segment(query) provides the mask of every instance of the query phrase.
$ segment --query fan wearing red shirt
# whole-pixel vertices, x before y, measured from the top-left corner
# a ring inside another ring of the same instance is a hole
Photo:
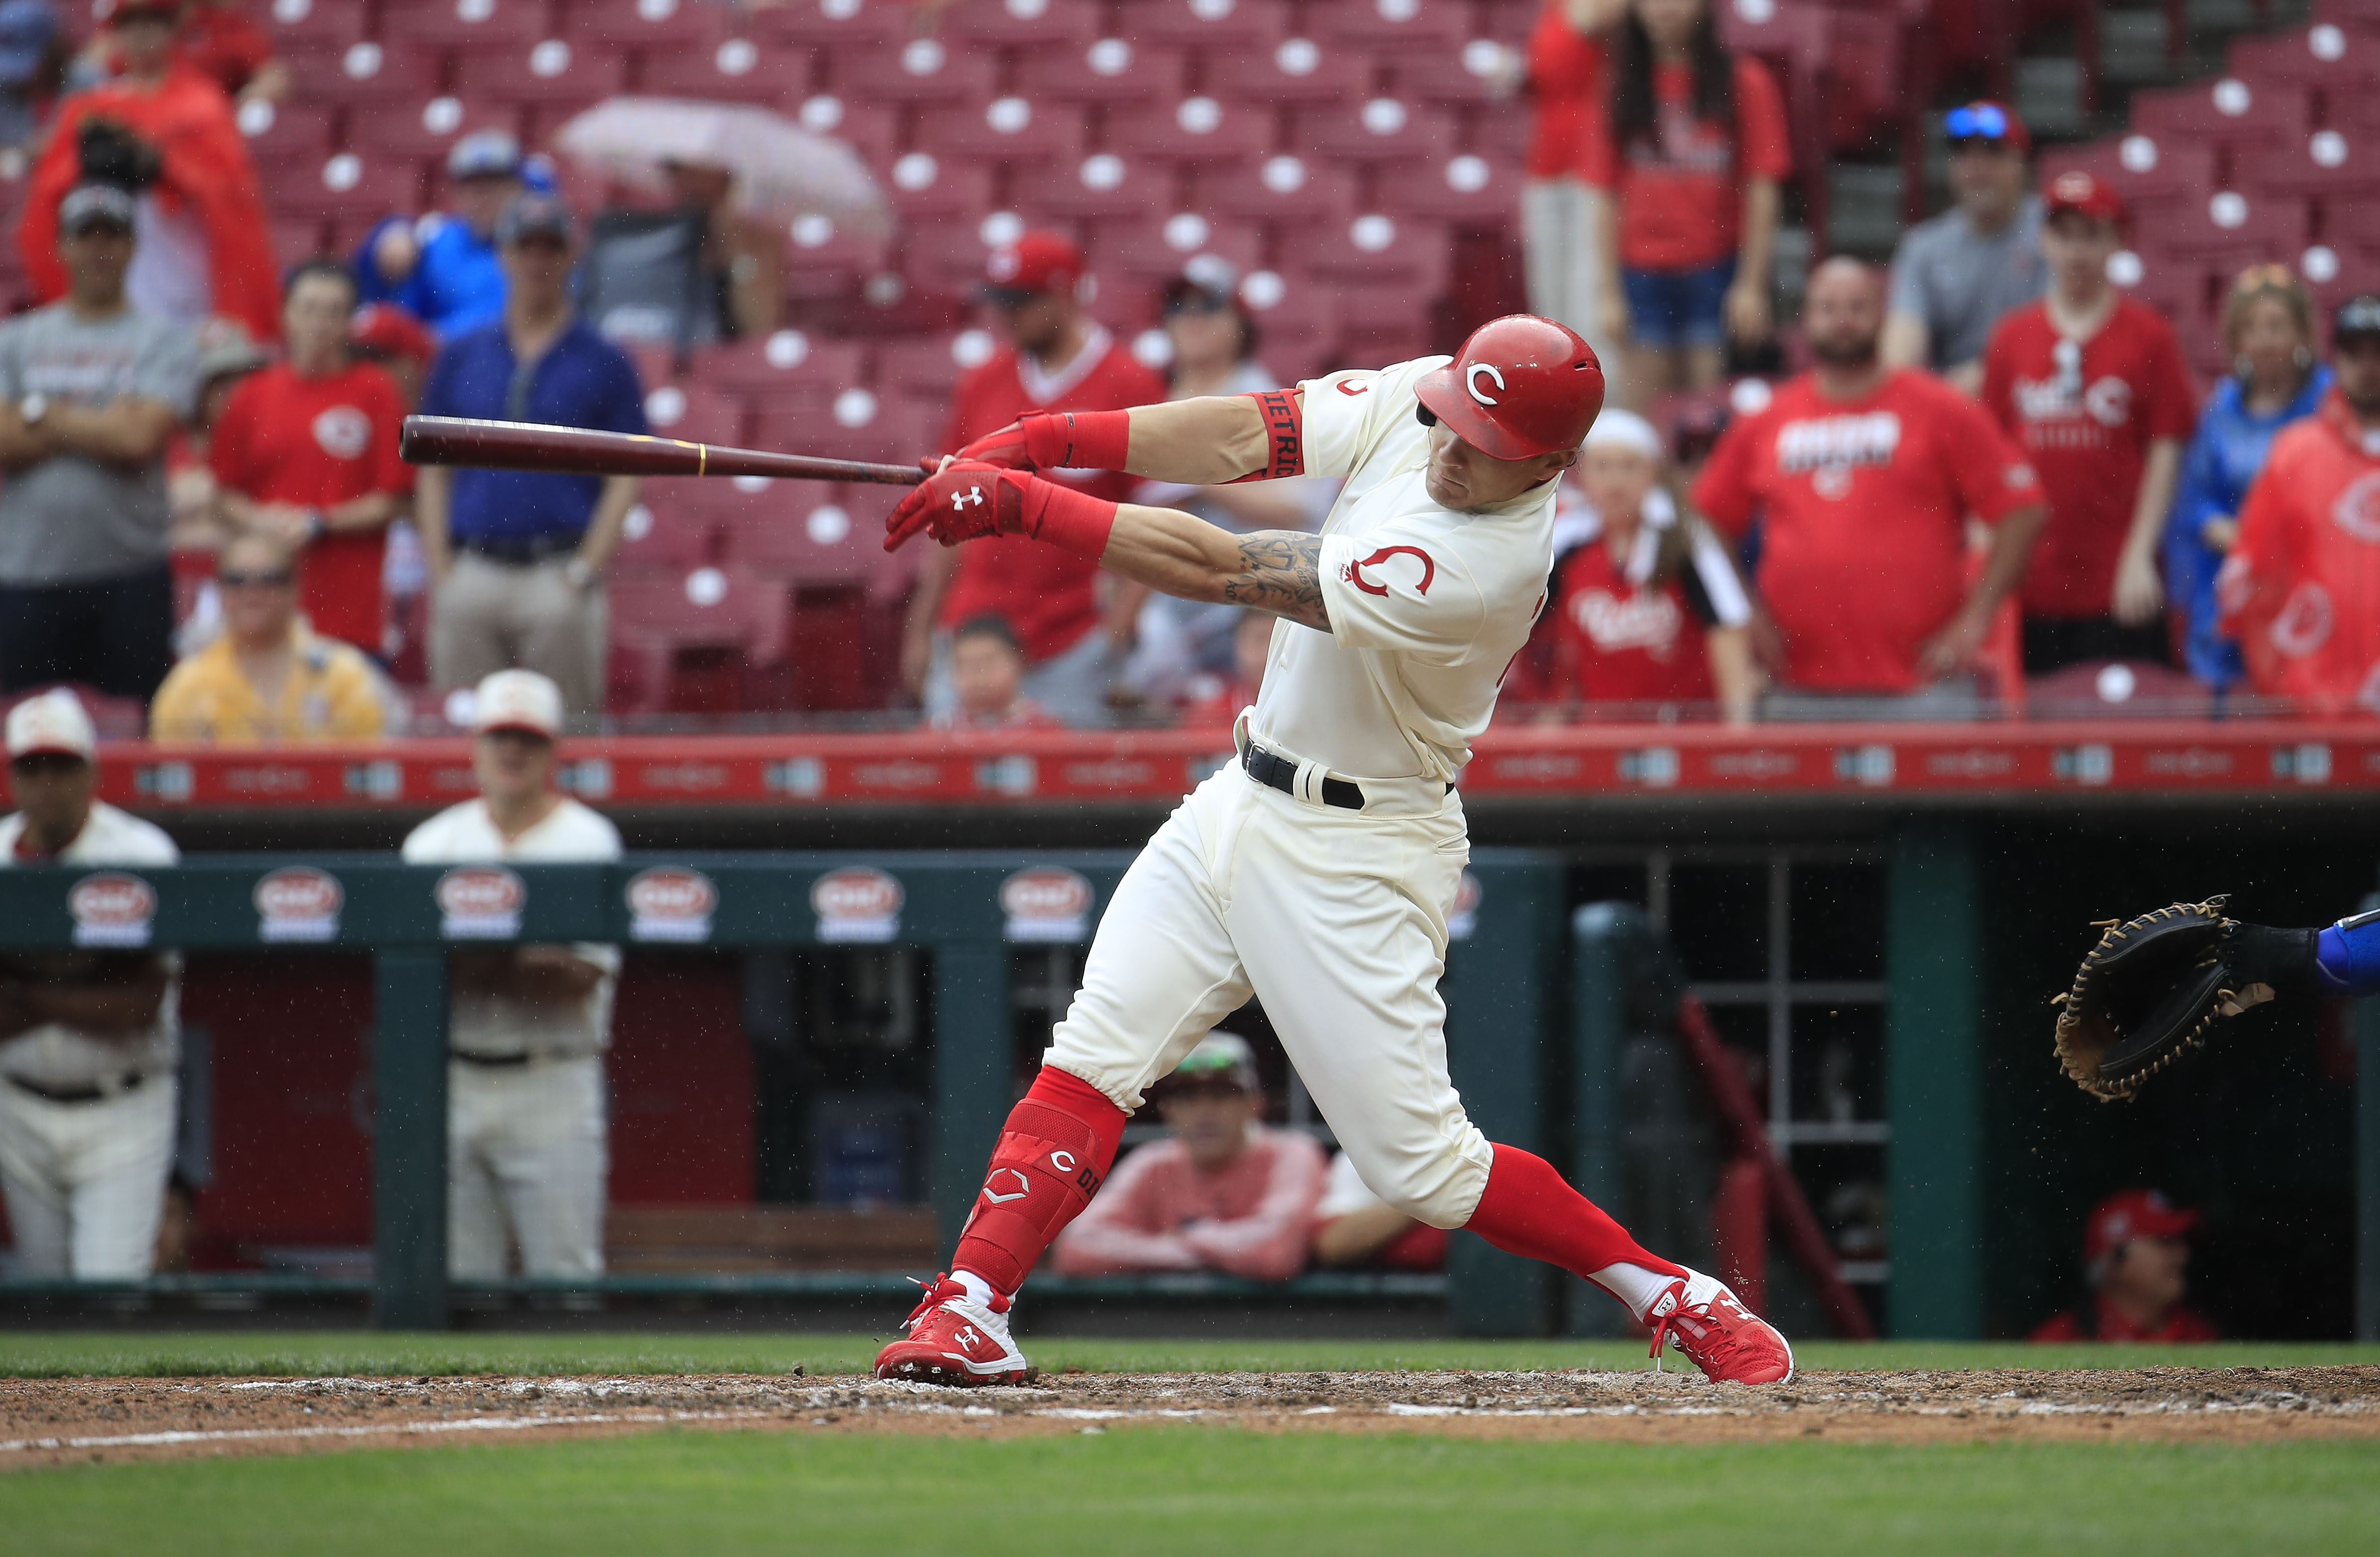
[[[2052,278],[2046,297],[2002,318],[1984,358],[1983,404],[2025,451],[2049,497],[2051,518],[2022,580],[2023,656],[2028,675],[2094,660],[2170,660],[2156,551],[2176,492],[2182,449],[2195,424],[2197,397],[2173,330],[2159,313],[2116,289],[2106,268],[2121,245],[2125,208],[2114,190],[2084,172],[2069,172],[2053,180],[2046,197],[2042,243]]]
[[[2219,1340],[2221,1332],[2210,1320],[2186,1304],[2190,1238],[2200,1229],[2200,1213],[2177,1208],[2155,1190],[2136,1188],[2111,1195],[2093,1211],[2084,1234],[2085,1270],[2093,1294],[2082,1306],[2052,1318],[2033,1331],[2030,1340],[2039,1343],[2194,1344]]]
[[[1121,583],[1102,604],[1098,564],[1021,535],[929,552],[910,604],[903,653],[903,677],[934,718],[953,705],[947,666],[950,631],[980,615],[998,615],[1012,624],[1029,664],[1023,695],[1069,725],[1092,726],[1109,722],[1106,693],[1148,590]],[[1076,293],[1086,273],[1079,249],[1058,234],[1036,231],[992,253],[981,295],[1011,344],[961,379],[943,447],[954,451],[1035,411],[1117,410],[1167,399],[1166,383],[1084,312]],[[1128,499],[1139,484],[1130,476],[1110,471],[1061,470],[1049,475],[1093,496],[1118,502]]]
[[[357,295],[353,275],[335,261],[311,261],[296,268],[286,288],[282,318],[288,359],[253,373],[236,387],[212,432],[209,454],[225,518],[236,529],[265,531],[301,552],[300,604],[314,631],[377,654],[383,649],[384,612],[382,579],[386,525],[407,508],[413,476],[396,452],[405,407],[395,384],[381,368],[350,359],[347,328]]]
[[[286,96],[291,83],[288,67],[276,56],[271,37],[249,12],[244,0],[184,0],[172,52],[176,62],[214,80],[225,94],[239,101],[278,102]],[[103,65],[112,75],[119,65],[103,40]]]
[[[1841,699],[1912,698],[1873,712],[1910,717],[1973,712],[1972,685],[1961,683],[2001,599],[2014,587],[2046,514],[2039,481],[1980,406],[1925,373],[1884,368],[1877,355],[1886,310],[1883,279],[1870,265],[1838,257],[1815,270],[1806,289],[1803,323],[1816,367],[1778,386],[1767,407],[1729,426],[1694,487],[1694,505],[1727,533],[1741,534],[1758,517],[1763,531],[1755,583],[1785,640],[1784,685],[1799,697],[1772,698],[1766,712],[1783,716],[1842,715]],[[1965,532],[1969,514],[1994,527],[1990,548],[1973,584]]]
[[[2252,687],[2260,693],[2294,699],[2305,708],[2323,712],[2380,712],[2380,296],[2364,295],[2343,302],[2334,318],[2334,385],[2317,414],[2281,430],[2241,508],[2239,536],[2217,578],[2223,627],[2240,641]]]
[[[1587,506],[1572,517],[1570,534],[1580,542],[1558,564],[1555,576],[1554,686],[1560,701],[1611,704],[1639,717],[1652,708],[1718,703],[1730,724],[1750,721],[1758,688],[1747,635],[1752,608],[1725,549],[1700,524],[1681,517],[1662,480],[1666,452],[1653,425],[1633,413],[1607,408],[1588,434],[1576,469]]]
[[[1602,300],[1609,335],[1630,341],[1624,385],[1635,409],[1666,390],[1706,388],[1722,377],[1727,339],[1755,344],[1769,335],[1771,262],[1783,178],[1791,169],[1791,145],[1781,93],[1764,65],[1724,49],[1708,0],[1633,0],[1618,30],[1609,80],[1609,131],[1585,148],[1584,177],[1610,193],[1611,202],[1595,243],[1603,273]]]
[[[1532,108],[1521,210],[1526,290],[1531,312],[1565,323],[1589,340],[1605,366],[1608,395],[1618,366],[1602,298],[1602,268],[1594,240],[1607,220],[1608,194],[1585,181],[1585,171],[1608,160],[1601,152],[1609,123],[1605,105],[1606,33],[1625,9],[1626,0],[1543,0],[1524,56],[1523,79]]]

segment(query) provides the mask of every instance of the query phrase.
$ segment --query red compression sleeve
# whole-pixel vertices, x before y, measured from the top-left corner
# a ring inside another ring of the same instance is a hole
[[[1302,432],[1302,396],[1293,390],[1274,390],[1241,395],[1255,402],[1264,421],[1268,438],[1267,464],[1225,484],[1270,480],[1300,475],[1304,472]]]
[[[1559,1266],[1583,1277],[1617,1263],[1633,1264],[1659,1273],[1685,1277],[1686,1270],[1643,1250],[1618,1222],[1571,1186],[1551,1164],[1535,1155],[1503,1144],[1495,1144],[1489,1176],[1477,1207],[1465,1226],[1502,1250]]]
[[[1113,1101],[1080,1077],[1045,1066],[1008,1117],[985,1181],[953,1258],[953,1269],[974,1272],[1004,1295],[1014,1294],[1050,1243],[1089,1202],[1114,1161],[1126,1115]]]
[[[1129,444],[1130,410],[1038,412],[1020,419],[1026,451],[1036,466],[1044,468],[1090,468],[1123,472],[1125,468]]]
[[[1026,535],[1098,561],[1103,557],[1118,512],[1117,503],[1091,496],[1068,486],[1037,477],[1024,480],[1021,524]]]

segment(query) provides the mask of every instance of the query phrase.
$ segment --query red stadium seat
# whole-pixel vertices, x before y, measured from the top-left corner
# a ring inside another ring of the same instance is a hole
[[[742,402],[719,389],[698,383],[662,383],[648,390],[645,398],[646,418],[654,435],[691,442],[743,446],[746,441],[746,410]]]
[[[2231,269],[2265,260],[2294,261],[2310,238],[2308,201],[2302,197],[2228,190],[2145,207],[2136,224],[2144,250],[2204,260],[2220,269]]]
[[[658,576],[682,578],[688,569],[717,560],[717,529],[707,518],[685,512],[679,494],[686,488],[704,483],[703,479],[656,479],[644,483],[639,503],[626,516],[613,566],[618,577]]]
[[[1311,237],[1300,245],[1299,262],[1305,271],[1336,284],[1402,282],[1409,286],[1407,308],[1417,314],[1421,305],[1443,289],[1448,274],[1449,237],[1444,226],[1425,220],[1399,219],[1370,212],[1342,225],[1312,228]]]
[[[1100,7],[1091,0],[981,0],[952,8],[941,28],[941,36],[980,44],[1036,47],[1087,43],[1098,32]]]
[[[1248,103],[1226,103],[1210,97],[1191,97],[1173,103],[1113,106],[1107,129],[1109,150],[1153,161],[1193,164],[1237,163],[1257,158],[1273,150],[1277,128],[1270,109]]]
[[[544,0],[407,0],[382,8],[382,32],[384,39],[439,48],[470,50],[528,43],[552,34],[551,9]]]
[[[1508,222],[1519,208],[1522,170],[1517,163],[1497,163],[1471,152],[1463,152],[1430,164],[1409,178],[1382,179],[1379,191],[1380,204],[1389,213],[1492,225]]]
[[[860,279],[886,269],[888,247],[876,238],[844,234],[829,217],[805,214],[790,225],[791,246],[787,253],[787,295],[792,298],[840,296]]]
[[[376,109],[388,104],[424,102],[435,95],[439,63],[434,54],[399,43],[365,41],[323,55],[290,55],[295,102]]]
[[[343,47],[367,35],[369,19],[366,0],[273,0],[261,18],[278,49],[305,44],[330,44]]]
[[[1458,55],[1461,69],[1449,69],[1445,59],[1418,56],[1399,56],[1394,73],[1394,94],[1417,103],[1478,106],[1490,115],[1513,115],[1524,118],[1529,117],[1522,104],[1499,101],[1491,90],[1491,80],[1513,53],[1506,44],[1491,39],[1473,38],[1463,44]]]
[[[1079,163],[1087,136],[1084,108],[1075,103],[1038,103],[1022,96],[1002,96],[980,106],[971,103],[925,107],[919,115],[914,142],[917,148],[951,156],[966,156],[989,162],[1043,165],[1052,161],[1070,165]]]
[[[1171,169],[1130,163],[1111,152],[1102,152],[1069,163],[1054,163],[1017,168],[1012,187],[1013,202],[1029,222],[1057,217],[1069,219],[1149,216],[1175,208],[1173,194],[1176,180]]]
[[[914,39],[899,46],[836,52],[830,69],[830,89],[851,102],[911,102],[944,103],[989,101],[994,94],[997,62],[990,52],[967,46],[953,47],[934,39]]]
[[[240,104],[236,117],[251,157],[269,180],[283,166],[319,167],[332,151],[334,137],[332,112],[328,107],[273,103],[260,100]]]
[[[838,140],[855,149],[872,167],[889,165],[898,133],[897,109],[883,105],[850,103],[832,92],[821,92],[806,97],[792,113],[803,128]]]
[[[748,404],[765,407],[784,395],[832,394],[867,383],[863,349],[857,342],[820,340],[796,329],[781,329],[763,338],[698,349],[688,365],[687,379],[732,395]]]
[[[2380,34],[2326,22],[2273,36],[2234,38],[2229,46],[2230,73],[2253,85],[2260,83],[2304,85],[2362,95],[2380,79]]]
[[[993,208],[993,168],[987,163],[971,160],[964,144],[942,153],[920,149],[902,155],[892,164],[882,183],[894,210],[905,220],[932,219],[978,219]]]
[[[2246,160],[2237,182],[2241,189],[2273,193],[2318,197],[2332,201],[2380,197],[2380,136],[2358,128],[2352,131],[2327,129],[2315,132],[2301,143],[2271,149]]]
[[[808,49],[823,47],[843,48],[895,43],[911,33],[916,24],[915,11],[905,0],[791,0],[788,4],[749,9],[750,26],[755,37]]]
[[[533,105],[574,104],[586,107],[624,91],[626,75],[625,55],[607,45],[594,45],[549,37],[526,46],[511,44],[463,51],[455,71],[455,88],[457,97],[475,103]]]
[[[270,225],[273,251],[277,263],[285,268],[325,252],[345,253],[343,249],[326,248],[325,230],[322,221],[309,216],[273,220]]]
[[[1371,56],[1357,44],[1342,40],[1318,42],[1309,37],[1296,37],[1251,50],[1227,72],[1209,71],[1209,80],[1217,94],[1257,103],[1302,103],[1359,102],[1373,95],[1375,71]]]
[[[762,406],[756,413],[753,435],[754,446],[794,449],[841,458],[899,464],[912,462],[929,453],[940,436],[943,420],[939,409],[856,386],[837,395],[823,423],[808,408]]]
[[[1456,149],[1454,116],[1445,109],[1416,106],[1393,98],[1378,97],[1359,104],[1313,105],[1298,110],[1292,144],[1298,150],[1315,156],[1366,162],[1383,162],[1444,158]]]
[[[2315,128],[2311,91],[2304,86],[2281,83],[2252,85],[2231,76],[2215,81],[2181,88],[2149,90],[2133,94],[2131,116],[2134,128],[2143,132],[2173,136],[2235,148],[2265,148],[2298,141]]]
[[[609,587],[610,613],[616,632],[631,643],[658,647],[651,668],[667,677],[668,689],[656,700],[663,707],[727,712],[748,705],[745,687],[753,675],[783,664],[791,644],[792,600],[783,587],[744,569],[701,566],[679,578],[615,579]],[[729,663],[704,660],[701,651],[734,656]]]
[[[2180,199],[2200,200],[2222,187],[2216,147],[2170,131],[2150,132],[2137,129],[2116,141],[2112,158],[2084,169],[2106,180],[2132,204]]]
[[[270,190],[272,208],[279,214],[322,218],[371,217],[422,210],[422,169],[418,163],[344,152],[334,155],[313,169],[279,182]]]
[[[667,50],[646,58],[642,90],[646,95],[755,103],[773,107],[794,107],[810,95],[810,56],[806,51],[731,36],[708,49]]]
[[[978,220],[949,219],[905,222],[895,263],[898,272],[911,286],[928,293],[968,298],[984,280],[991,245],[986,241],[983,223]]]
[[[1194,208],[1212,210],[1228,216],[1299,223],[1342,220],[1355,213],[1357,189],[1354,173],[1344,166],[1283,153],[1254,163],[1198,170],[1194,182]]]
[[[1304,275],[1257,270],[1241,279],[1238,297],[1258,326],[1257,358],[1276,375],[1288,382],[1311,375],[1318,370],[1339,331],[1337,298],[1331,289]]]
[[[561,24],[565,36],[630,47],[650,54],[667,50],[707,52],[728,35],[734,16],[727,7],[700,0],[570,0],[562,8]]]
[[[887,343],[878,353],[876,379],[880,391],[900,394],[912,398],[948,397],[964,373],[991,357],[998,347],[985,331],[975,330],[957,335],[903,339]]]
[[[1210,51],[1242,50],[1276,42],[1289,32],[1289,8],[1279,0],[1145,0],[1123,9],[1122,33],[1130,41],[1193,46]]]
[[[1016,90],[1038,100],[1052,102],[1170,102],[1184,95],[1188,79],[1188,55],[1185,50],[1109,38],[1091,43],[1079,51],[1066,48],[1027,50],[1018,63]]]
[[[1307,8],[1306,23],[1316,39],[1382,54],[1421,55],[1444,63],[1452,61],[1472,34],[1467,8],[1452,0],[1318,0]]]
[[[415,104],[390,104],[383,111],[352,116],[348,128],[349,150],[382,157],[442,161],[455,141],[466,134],[483,129],[500,129],[517,136],[522,128],[522,116],[516,107],[481,103],[467,106],[458,97],[443,96]]]
[[[881,547],[883,518],[891,504],[869,502],[868,487],[786,481],[775,485],[722,532],[722,558],[756,575],[798,585],[868,584],[892,568]],[[899,489],[878,489],[896,499]]]

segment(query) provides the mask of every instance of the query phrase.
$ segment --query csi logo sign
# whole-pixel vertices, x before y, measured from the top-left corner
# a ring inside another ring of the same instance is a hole
[[[898,935],[900,911],[905,900],[905,890],[895,877],[871,867],[847,867],[823,875],[813,883],[810,897],[818,919],[817,937],[820,942],[890,942]]]
[[[252,896],[260,918],[259,936],[266,942],[326,942],[336,939],[344,898],[343,886],[334,877],[318,869],[301,866],[278,869],[259,880]]]
[[[68,892],[67,907],[75,927],[73,940],[78,946],[143,946],[149,943],[158,900],[152,886],[139,877],[120,872],[102,872],[80,879]]]
[[[642,872],[630,881],[624,894],[631,915],[630,938],[640,941],[700,942],[708,940],[719,893],[710,879],[695,870],[660,866]]]
[[[1000,903],[1006,918],[1005,935],[1011,941],[1049,942],[1078,942],[1087,937],[1087,918],[1093,895],[1089,882],[1075,871],[1061,868],[1039,867],[1023,870],[1007,878],[1000,890]]]
[[[516,873],[499,867],[467,867],[447,871],[438,882],[434,895],[442,913],[442,935],[451,939],[509,939],[519,934],[521,913],[527,899],[526,886]]]

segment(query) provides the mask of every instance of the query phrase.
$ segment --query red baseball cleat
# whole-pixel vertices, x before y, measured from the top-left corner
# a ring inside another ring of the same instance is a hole
[[[1710,1276],[1690,1271],[1687,1279],[1674,1283],[1648,1310],[1645,1319],[1652,1327],[1651,1355],[1658,1371],[1665,1345],[1671,1340],[1711,1381],[1754,1384],[1780,1383],[1791,1380],[1794,1367],[1791,1346],[1780,1333],[1744,1307],[1728,1287]]]
[[[1009,1300],[994,1296],[988,1305],[971,1298],[964,1283],[943,1274],[927,1287],[923,1297],[903,1324],[907,1338],[892,1343],[880,1352],[875,1367],[876,1378],[965,1386],[1026,1383],[1038,1374],[1014,1347],[1007,1320]]]

